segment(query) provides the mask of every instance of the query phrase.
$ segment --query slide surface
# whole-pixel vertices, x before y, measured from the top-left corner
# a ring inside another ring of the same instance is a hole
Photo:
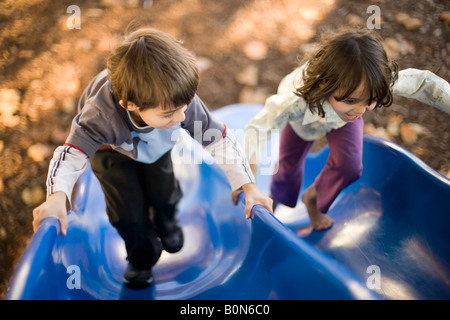
[[[330,230],[323,232],[311,231],[304,206],[299,200],[296,208],[278,207],[273,216],[260,206],[253,207],[253,220],[246,220],[243,210],[243,196],[238,207],[231,204],[231,192],[224,175],[197,143],[184,134],[182,140],[173,151],[175,169],[184,193],[179,209],[179,216],[185,236],[185,246],[176,254],[163,253],[153,270],[155,281],[151,287],[139,290],[129,289],[123,285],[121,279],[127,263],[124,243],[107,219],[103,195],[98,182],[90,170],[83,175],[77,187],[66,236],[59,235],[59,222],[52,218],[45,220],[30,242],[11,280],[6,299],[278,299],[450,299],[450,210],[447,202],[450,197],[450,180],[431,169],[413,155],[391,142],[366,136],[364,141],[363,176],[343,191],[332,205],[329,214],[336,223]],[[241,141],[245,124],[262,106],[238,104],[222,108],[214,112]],[[277,154],[277,134],[273,135],[258,175],[258,187],[268,193],[269,173],[274,167]],[[319,153],[310,155],[307,160],[303,189],[312,183],[326,161],[328,148]]]

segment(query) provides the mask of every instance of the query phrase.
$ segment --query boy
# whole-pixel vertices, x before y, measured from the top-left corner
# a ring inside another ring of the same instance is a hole
[[[127,252],[128,266],[124,276],[124,284],[132,288],[146,287],[152,283],[152,266],[157,262],[163,248],[169,252],[178,252],[183,246],[183,235],[175,213],[182,194],[178,182],[174,176],[170,152],[175,143],[180,128],[185,129],[216,157],[216,161],[226,174],[233,191],[242,187],[246,195],[245,217],[249,218],[252,206],[259,203],[272,212],[272,201],[257,189],[247,161],[224,125],[212,117],[206,107],[196,94],[199,79],[197,69],[190,53],[171,37],[158,30],[146,28],[135,31],[127,36],[121,45],[112,51],[107,61],[107,68],[95,77],[84,91],[79,102],[80,113],[74,118],[70,133],[64,145],[57,148],[50,163],[47,181],[47,200],[33,211],[33,226],[35,231],[42,220],[50,216],[58,218],[61,224],[61,233],[65,236],[67,228],[67,212],[70,208],[70,196],[74,185],[86,167],[88,160],[104,191],[108,216],[111,223],[124,239]],[[202,136],[207,130],[220,130],[222,137],[216,141],[203,141]],[[152,222],[149,213],[150,209],[154,217]],[[226,159],[217,159],[219,155]]]

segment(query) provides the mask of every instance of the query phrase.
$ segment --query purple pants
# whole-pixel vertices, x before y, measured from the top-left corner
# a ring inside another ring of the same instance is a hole
[[[328,143],[330,152],[326,164],[316,179],[314,183],[317,193],[317,207],[320,212],[327,213],[329,208],[335,199],[342,190],[360,177],[362,173],[363,126],[363,119],[359,118],[353,122],[349,123],[339,129],[330,131],[326,136]],[[288,124],[281,134],[280,144],[279,167],[278,172],[272,176],[271,187],[271,195],[274,200],[287,206],[292,207],[296,206],[304,174],[304,166],[306,157],[314,142],[315,141],[306,141],[299,137]]]

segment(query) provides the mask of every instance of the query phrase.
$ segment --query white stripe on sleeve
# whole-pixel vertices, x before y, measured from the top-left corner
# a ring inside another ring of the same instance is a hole
[[[81,151],[71,146],[66,146],[57,147],[50,162],[47,178],[47,197],[58,191],[63,191],[66,195],[70,203],[71,200],[71,193],[76,182],[87,167],[88,156]]]

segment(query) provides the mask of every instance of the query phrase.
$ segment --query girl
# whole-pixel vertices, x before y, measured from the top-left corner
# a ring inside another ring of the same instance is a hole
[[[272,177],[270,189],[274,204],[278,202],[290,207],[296,206],[303,176],[304,164],[307,154],[316,139],[326,135],[330,151],[327,163],[312,185],[303,192],[302,199],[306,206],[314,230],[324,230],[330,228],[333,222],[326,214],[334,200],[343,189],[360,177],[362,172],[363,114],[377,107],[389,107],[392,103],[394,94],[417,99],[422,102],[433,105],[450,114],[450,88],[449,83],[428,71],[409,69],[398,72],[396,64],[389,60],[380,40],[368,31],[344,31],[332,35],[325,40],[320,48],[309,61],[285,77],[280,83],[277,94],[268,98],[264,108],[247,124],[244,139],[245,148],[252,170],[255,175],[265,143],[272,129],[282,129],[280,143],[279,170]]]

